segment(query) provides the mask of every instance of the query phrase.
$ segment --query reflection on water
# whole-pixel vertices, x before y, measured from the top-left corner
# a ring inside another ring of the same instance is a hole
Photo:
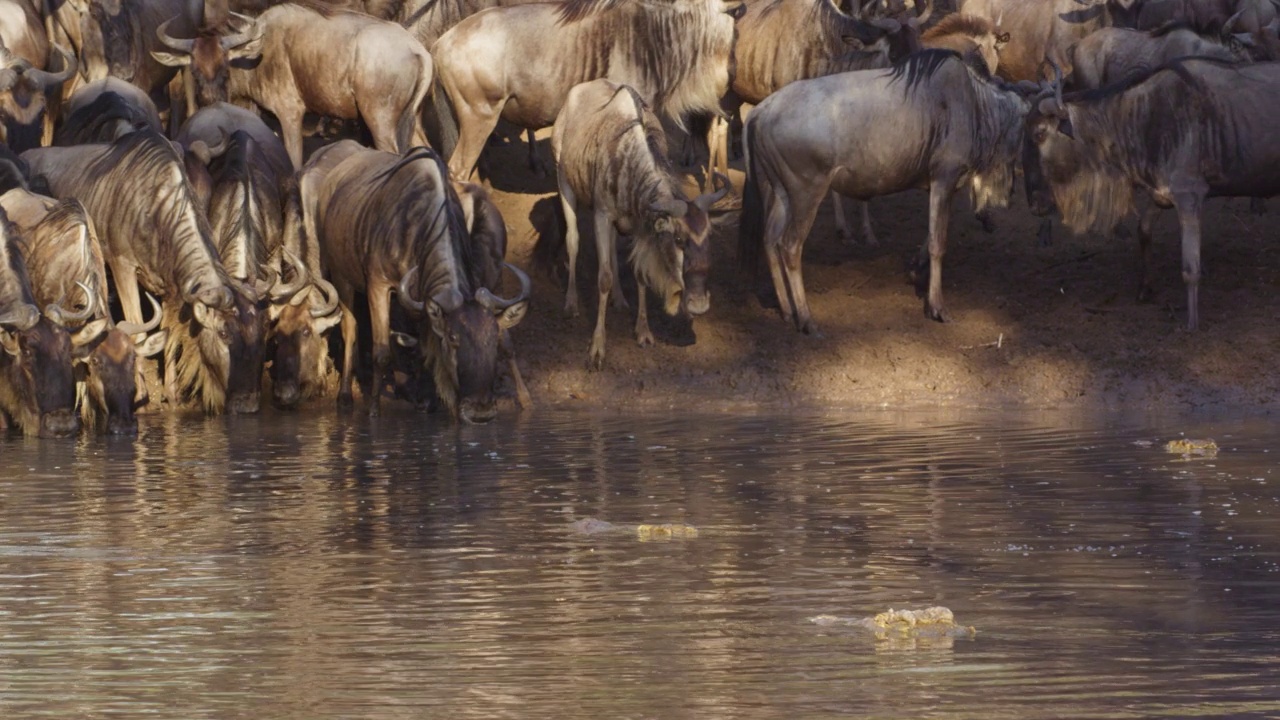
[[[455,427],[430,417],[394,413],[374,422],[320,412],[210,420],[149,417],[137,442],[0,440],[0,713],[2,717],[363,718],[814,718],[825,717],[980,718],[1280,716],[1280,535],[1269,423],[1064,422],[1057,418],[941,418],[918,415],[669,417],[538,412],[480,427]],[[850,617],[943,604],[979,632],[973,640],[880,643],[850,628],[809,622],[817,614]],[[697,536],[644,542],[633,532],[581,532],[588,517],[626,526],[673,523],[697,527]],[[1161,451],[1160,443],[1183,432],[1215,437],[1224,450],[1217,458],[1188,461]]]

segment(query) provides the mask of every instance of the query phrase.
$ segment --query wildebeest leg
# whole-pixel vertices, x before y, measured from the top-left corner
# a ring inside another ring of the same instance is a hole
[[[1038,245],[1042,247],[1047,247],[1052,244],[1053,226],[1053,222],[1052,217],[1046,217],[1042,219],[1037,232],[1037,237]]]
[[[1198,330],[1198,289],[1201,273],[1201,217],[1205,191],[1179,191],[1173,194],[1174,203],[1177,209],[1182,236],[1182,274],[1187,291],[1188,319],[1187,330],[1192,331]]]
[[[392,284],[384,282],[370,282],[367,289],[372,335],[373,350],[372,355],[373,365],[368,410],[370,417],[377,417],[380,413],[381,397],[387,371],[391,362],[390,331],[390,301]]]
[[[834,213],[834,219],[838,234],[843,242],[847,245],[855,245],[856,239],[849,227],[843,204],[843,199],[837,192],[831,191],[830,195]]]
[[[276,116],[280,124],[283,142],[296,171],[302,169],[303,161],[303,119],[305,112],[305,108],[299,107],[289,108],[269,108]]]
[[[610,259],[616,257],[614,230],[612,223],[606,213],[597,210],[594,214],[596,241],[599,261],[598,278],[598,305],[597,320],[589,353],[589,366],[598,370],[603,368],[605,354],[607,301],[616,280],[614,272],[615,264]]]
[[[649,325],[647,317],[647,305],[646,290],[642,281],[637,280],[637,316],[635,330],[638,344],[643,347],[653,346],[654,342],[654,338]]]
[[[357,322],[352,309],[354,298],[354,290],[350,286],[336,279],[334,283],[339,295],[341,312],[340,327],[343,343],[343,359],[337,403],[340,409],[353,407],[353,386],[355,355],[355,348],[357,337]]]
[[[629,305],[622,291],[617,253],[616,249],[617,243],[616,235],[610,245],[615,246],[615,251],[609,258],[611,274],[614,281],[611,293],[611,300],[614,308],[620,310],[625,311],[629,309]]]
[[[496,126],[498,119],[498,113],[505,104],[505,99],[491,106],[497,109],[490,112],[478,112],[465,102],[457,102],[456,109],[459,131],[458,143],[449,161],[450,173],[455,179],[464,181],[470,179],[488,137]],[[450,92],[450,97],[457,97]]]
[[[566,291],[564,310],[566,314],[576,317],[579,311],[579,304],[578,291],[576,284],[576,261],[580,240],[576,210],[576,198],[562,173],[558,181],[566,225],[565,242],[568,259],[568,283]]]
[[[546,166],[542,159],[537,151],[536,131],[532,129],[526,129],[526,136],[528,147],[528,161],[531,172],[538,178],[544,178],[547,174]]]
[[[924,311],[927,318],[940,322],[946,322],[942,289],[942,260],[945,253],[952,197],[954,193],[955,180],[952,176],[944,179],[936,179],[931,183],[929,203],[929,235],[926,247],[928,256],[929,270],[928,292],[925,300]]]
[[[528,410],[533,408],[533,403],[531,397],[518,366],[513,344],[509,331],[503,330],[500,335],[500,349],[508,361],[510,374],[516,391],[518,401],[522,409]]]
[[[1149,301],[1153,295],[1152,283],[1151,256],[1153,225],[1160,211],[1159,207],[1152,202],[1142,213],[1139,224],[1138,241],[1140,268],[1139,288],[1136,299],[1140,302]]]
[[[794,308],[782,269],[781,253],[780,248],[788,229],[788,210],[786,200],[773,195],[765,225],[763,244],[775,292],[779,305],[779,310],[785,322],[795,322]]]
[[[143,323],[141,303],[137,277],[137,265],[118,258],[110,262],[113,278],[125,320],[132,323]],[[139,335],[132,338],[136,341],[143,339],[143,336]]]
[[[781,249],[781,255],[794,309],[794,319],[797,329],[808,335],[821,335],[812,320],[806,297],[803,281],[801,264],[804,243],[811,228],[822,198],[823,193],[813,193],[802,197],[791,196],[794,216],[788,233],[784,235],[784,242]]]
[[[871,223],[870,206],[870,201],[864,201],[860,202],[861,208],[862,226],[866,245],[870,247],[875,247],[879,245],[879,241],[875,234]]]
[[[367,115],[361,107],[361,116],[369,130],[376,149],[397,154],[403,153],[408,147],[400,147],[397,129],[398,124],[397,119],[387,108],[371,108]],[[405,112],[412,112],[411,108]]]

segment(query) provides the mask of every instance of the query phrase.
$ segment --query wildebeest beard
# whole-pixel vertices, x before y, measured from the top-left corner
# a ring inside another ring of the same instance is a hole
[[[264,313],[248,292],[237,290],[232,293],[235,302],[224,311],[183,302],[179,309],[172,309],[176,302],[166,304],[162,326],[168,330],[166,356],[172,354],[176,371],[175,383],[180,397],[198,397],[206,414],[218,414],[229,408],[234,413],[253,413],[258,411],[264,352]]]
[[[492,388],[496,379],[497,355],[499,342],[497,321],[490,310],[469,299],[454,311],[441,311],[440,317],[431,317],[438,305],[424,314],[421,324],[420,338],[425,339],[424,365],[433,378],[437,396],[450,413],[469,422],[484,423],[497,415]],[[458,357],[466,358],[468,362],[459,365]]]
[[[90,0],[89,18],[98,28],[102,42],[101,52],[106,63],[108,75],[131,81],[141,60],[136,54],[137,44],[141,39],[141,29],[137,17],[131,10],[129,0]]]

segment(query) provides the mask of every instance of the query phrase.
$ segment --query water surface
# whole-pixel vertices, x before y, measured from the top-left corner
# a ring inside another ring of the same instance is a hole
[[[1277,436],[1272,421],[1077,420],[1051,416],[814,415],[694,416],[539,411],[472,428],[395,410],[379,420],[338,417],[325,404],[303,413],[228,419],[146,417],[137,441],[0,439],[0,716],[8,718],[784,718],[1280,717],[1280,480],[1273,472]],[[814,615],[857,616],[943,604],[979,632],[972,640],[879,642],[852,629],[814,625]],[[618,524],[683,523],[697,527],[698,538],[646,543],[634,532],[576,534],[584,517]],[[1187,461],[1159,447],[1182,434],[1214,437],[1224,449],[1216,458]]]

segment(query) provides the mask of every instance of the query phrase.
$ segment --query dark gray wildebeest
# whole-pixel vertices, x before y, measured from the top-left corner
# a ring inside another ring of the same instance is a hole
[[[347,120],[361,119],[368,127],[378,149],[401,152],[423,137],[419,117],[420,108],[432,85],[433,65],[431,56],[414,37],[398,25],[358,13],[324,11],[298,5],[281,5],[269,9],[255,20],[261,35],[261,59],[253,69],[231,68],[227,88],[232,102],[250,101],[275,115],[280,124],[285,145],[296,169],[303,165],[302,120],[306,111]]]
[[[1216,37],[1236,51],[1239,45],[1247,49],[1251,58],[1257,61],[1274,61],[1280,51],[1280,9],[1273,0],[1148,0],[1143,4],[1137,20],[1137,29],[1150,31],[1164,28],[1185,26],[1201,34]]]
[[[1188,329],[1195,330],[1199,324],[1198,293],[1200,276],[1201,218],[1206,197],[1268,198],[1280,193],[1280,144],[1275,137],[1276,98],[1280,96],[1280,65],[1269,63],[1239,66],[1214,60],[1183,59],[1102,89],[1069,94],[1045,98],[1035,105],[1027,119],[1027,189],[1032,210],[1043,215],[1057,206],[1066,224],[1078,233],[1091,228],[1106,230],[1132,211],[1135,186],[1147,192],[1158,207],[1176,208],[1181,229],[1182,273],[1187,290]],[[1146,215],[1140,236],[1143,261],[1140,297],[1150,295],[1150,214]]]
[[[646,287],[655,293],[669,316],[682,311],[697,317],[710,309],[710,294],[705,283],[711,265],[709,206],[729,192],[728,178],[719,175],[723,188],[689,201],[668,162],[666,143],[659,120],[633,88],[606,80],[595,80],[572,88],[556,121],[551,142],[558,169],[558,184],[565,215],[569,271],[565,311],[577,315],[576,259],[579,242],[576,216],[580,209],[591,208],[598,252],[598,314],[588,357],[591,367],[603,368],[606,336],[606,301],[611,293],[619,305],[625,306],[618,284],[617,233],[632,237],[630,260],[638,290],[636,336],[642,347],[654,342],[647,318]]]
[[[1164,64],[1176,58],[1194,56],[1216,58],[1227,62],[1248,61],[1251,57],[1243,47],[1236,51],[1221,43],[1203,37],[1187,27],[1175,26],[1147,32],[1123,28],[1103,28],[1081,40],[1069,49],[1068,58],[1072,66],[1071,85],[1076,90],[1094,89],[1118,83],[1134,72],[1144,72]]]
[[[53,145],[66,147],[83,144],[109,142],[145,126],[157,133],[162,133],[162,123],[154,102],[141,89],[117,78],[109,77],[82,85],[63,103],[63,120],[53,137]]]
[[[719,113],[720,99],[729,90],[734,24],[723,0],[566,0],[559,2],[494,8],[472,15],[444,34],[433,47],[439,83],[434,95],[436,116],[444,129],[440,142],[454,178],[468,180],[491,131],[500,118],[526,129],[541,129],[554,123],[572,86],[601,77],[633,87],[661,115],[681,126],[686,115],[696,112]],[[455,149],[452,130],[457,132]]]
[[[299,191],[306,236],[317,240],[324,263],[342,300],[344,352],[339,405],[351,404],[357,320],[350,310],[357,290],[368,296],[373,344],[373,382],[368,400],[370,414],[378,414],[386,370],[391,360],[390,305],[392,292],[418,324],[418,340],[426,370],[433,379],[435,393],[452,415],[468,422],[487,422],[497,415],[493,391],[497,370],[501,333],[517,324],[526,313],[531,286],[526,274],[508,264],[522,285],[518,296],[504,301],[471,281],[470,243],[465,218],[443,162],[431,149],[417,148],[402,156],[364,148],[352,141],[343,141],[316,151],[301,175]]]
[[[28,436],[61,437],[75,434],[80,426],[74,410],[75,390],[71,356],[71,340],[67,330],[42,314],[36,302],[20,247],[19,232],[0,210],[0,428],[8,428],[15,424]]]
[[[974,62],[980,62],[992,75],[998,70],[1000,53],[1009,39],[1009,34],[1000,32],[994,23],[984,18],[962,13],[954,13],[945,17],[922,34],[918,40],[925,48],[951,50]],[[838,193],[832,192],[832,201],[837,231],[846,242],[852,243],[854,236],[846,220],[842,201]],[[864,238],[868,244],[873,246],[879,244],[872,228],[868,202],[860,202]],[[990,220],[983,214],[979,219],[989,228]],[[881,65],[870,66],[866,69],[887,66],[887,62]]]
[[[999,75],[1010,81],[1041,81],[1046,57],[1061,66],[1067,63],[1067,50],[1071,45],[1100,28],[1113,26],[1134,27],[1136,10],[1141,6],[1141,0],[963,0],[958,7],[960,12],[988,19],[1011,37],[1001,53]]]
[[[73,199],[59,201],[16,187],[0,196],[0,205],[19,230],[26,244],[25,256],[35,298],[48,318],[70,330],[77,383],[77,402],[85,426],[115,435],[137,433],[136,411],[150,400],[145,385],[138,382],[137,358],[158,355],[163,348],[166,336],[163,331],[151,333],[160,323],[160,305],[151,295],[152,319],[146,325],[114,324],[108,308],[107,278],[101,246],[83,205]],[[83,295],[84,307],[78,311],[61,311],[58,304]],[[132,336],[140,335],[146,339],[135,343]]]
[[[255,260],[279,280],[269,291],[267,351],[275,405],[288,409],[323,389],[327,372],[327,343],[323,334],[340,320],[336,289],[319,275],[318,260],[314,274],[302,263],[307,251],[284,236],[285,204],[295,185],[291,161],[280,139],[251,111],[220,102],[201,109],[185,124],[176,141],[188,149],[202,142],[207,149],[225,147],[216,157],[210,157],[206,167],[211,176],[209,215],[223,263],[233,262],[245,267],[230,272],[233,277],[249,277],[248,254],[240,250],[229,253],[222,247],[255,248]],[[232,239],[236,232],[243,240]]]
[[[162,325],[168,334],[164,357],[166,393],[171,404],[188,395],[198,395],[206,412],[253,412],[258,408],[262,366],[262,316],[257,307],[253,289],[229,278],[213,245],[211,228],[183,171],[182,158],[171,142],[147,128],[109,143],[31,150],[21,156],[30,164],[33,178],[43,176],[56,197],[79,199],[89,211],[102,242],[126,319],[133,323],[142,323],[139,285],[163,299]]]
[[[889,70],[860,71],[793,83],[766,99],[749,116],[744,133],[748,166],[739,239],[739,263],[754,276],[764,251],[783,316],[805,333],[816,333],[804,292],[801,270],[802,249],[823,196],[829,189],[861,200],[919,187],[929,188],[929,235],[918,264],[928,270],[917,274],[917,291],[925,296],[924,311],[931,320],[945,320],[940,273],[952,198],[960,186],[970,186],[976,210],[1006,204],[1021,150],[1025,99],[952,51],[927,50],[908,57]]]

